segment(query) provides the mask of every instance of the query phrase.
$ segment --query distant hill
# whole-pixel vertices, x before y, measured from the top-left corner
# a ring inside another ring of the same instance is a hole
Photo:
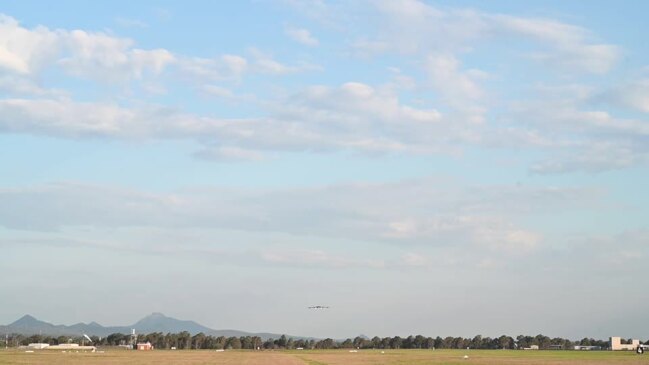
[[[53,336],[68,335],[79,336],[82,334],[92,335],[104,337],[113,333],[120,333],[127,334],[131,332],[131,329],[135,329],[137,333],[144,334],[155,332],[170,333],[178,333],[183,331],[187,331],[193,335],[202,332],[207,335],[231,337],[252,336],[258,336],[265,340],[269,338],[279,338],[282,334],[266,333],[251,333],[242,331],[225,329],[226,330],[215,330],[189,320],[179,320],[174,318],[168,317],[161,313],[153,313],[128,326],[111,326],[105,327],[95,322],[85,323],[78,323],[70,326],[62,325],[56,325],[43,321],[37,319],[30,315],[26,315],[10,324],[4,326],[0,326],[0,333],[16,333],[26,335],[40,334]],[[299,338],[307,338],[300,336],[291,336],[287,335],[288,337]]]
[[[144,333],[157,332],[161,332],[165,333],[169,332],[174,333],[184,331],[194,334],[202,332],[206,334],[214,330],[201,325],[193,321],[187,320],[180,320],[166,316],[161,313],[153,313],[145,317],[135,323],[132,327]]]

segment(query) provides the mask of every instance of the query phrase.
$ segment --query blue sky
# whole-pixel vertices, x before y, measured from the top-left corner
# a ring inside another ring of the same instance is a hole
[[[6,301],[0,310],[0,322],[7,323],[26,313],[58,323],[97,321],[104,324],[128,324],[153,311],[195,320],[211,327],[335,337],[367,335],[515,335],[523,333],[574,337],[643,336],[649,319],[637,317],[649,295],[635,284],[647,276],[649,153],[649,63],[641,34],[649,33],[644,17],[648,5],[639,2],[379,1],[343,2],[282,0],[241,2],[57,2],[56,6],[34,1],[12,2],[0,6],[0,168],[0,288]],[[331,305],[331,311],[314,313],[304,309],[310,305]],[[146,290],[129,284],[135,279],[147,282]]]

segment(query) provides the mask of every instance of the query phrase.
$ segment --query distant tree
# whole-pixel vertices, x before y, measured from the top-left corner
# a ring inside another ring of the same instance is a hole
[[[403,339],[402,338],[401,348],[408,349],[413,348],[414,337],[411,335],[407,337]]]
[[[320,349],[332,349],[336,347],[336,344],[334,340],[330,338],[329,338],[322,340],[315,343],[315,348]]]
[[[340,347],[348,349],[354,347],[353,342],[352,340],[348,338],[349,339],[344,340],[340,346]]]
[[[452,344],[452,348],[457,349],[463,349],[469,346],[466,346],[464,338],[460,337],[457,337],[453,339]]]
[[[14,334],[11,343],[13,343],[13,347],[17,347],[24,344],[25,338],[23,335],[19,334]]]
[[[215,348],[218,349],[225,349],[226,347],[227,338],[223,336],[219,336],[215,339],[214,344]]]
[[[529,348],[531,345],[536,344],[531,336],[519,335],[518,337],[517,335],[518,348],[520,349]]]
[[[148,341],[156,348],[161,349],[175,347],[179,349],[255,349],[259,348],[270,349],[284,348],[289,349],[299,348],[316,349],[355,348],[396,349],[451,348],[462,349],[468,347],[475,349],[503,349],[526,348],[536,344],[541,349],[572,349],[573,344],[579,344],[585,346],[599,346],[606,349],[609,341],[590,338],[584,338],[573,343],[571,340],[558,337],[552,338],[541,334],[534,336],[519,335],[515,338],[505,335],[496,338],[484,337],[477,335],[472,338],[455,337],[435,338],[418,335],[410,335],[404,339],[398,336],[381,338],[376,336],[371,339],[359,336],[339,342],[329,338],[324,340],[316,341],[312,339],[294,339],[283,335],[277,340],[270,339],[263,341],[259,336],[246,336],[226,338],[222,336],[216,337],[199,333],[193,336],[187,330],[179,333],[169,333],[153,332],[148,334],[140,335],[139,341]],[[8,345],[12,347],[37,342],[43,342],[51,344],[68,343],[68,336],[53,337],[46,335],[36,335],[24,336],[17,334],[12,334],[9,338]],[[114,346],[127,343],[131,340],[129,334],[114,333],[102,338],[91,336],[93,344],[103,346]],[[80,337],[76,337],[70,340],[76,344],[84,340]],[[624,339],[622,343],[631,342],[631,339]]]
[[[309,349],[314,349],[315,347],[316,341],[312,339],[311,339],[307,341],[306,347]]]
[[[241,348],[244,349],[252,349],[252,338],[249,336],[240,336],[239,339],[241,343]]]
[[[181,349],[191,349],[191,346],[192,338],[190,333],[186,331],[183,331],[178,334],[178,348]]]
[[[210,350],[216,349],[216,337],[209,335],[207,335],[203,342],[202,349],[212,349]]]
[[[288,341],[286,335],[282,335],[278,340],[276,344],[281,348],[286,348],[287,343]]]
[[[296,340],[295,340],[293,345],[295,349],[296,348],[306,348],[307,346],[307,341],[303,339],[298,339]]]
[[[540,334],[535,337],[536,344],[539,346],[540,349],[548,349],[550,348],[551,340],[550,338],[541,334]]]
[[[242,345],[241,340],[237,337],[229,337],[227,340],[226,344],[226,348],[229,349],[241,349],[242,347]]]
[[[272,338],[269,338],[268,340],[263,343],[264,350],[265,349],[274,349],[275,346],[274,341]]]
[[[295,347],[295,343],[293,339],[291,338],[290,337],[286,343],[286,349],[293,349]]]
[[[391,337],[386,337],[381,340],[381,344],[380,348],[385,349],[391,348],[390,347]]]
[[[141,341],[145,342],[149,342],[155,347],[153,348],[157,348],[161,349],[166,348],[165,343],[165,337],[162,333],[158,332],[154,332],[143,336],[141,340]]]
[[[482,337],[481,335],[477,335],[473,337],[473,338],[470,342],[469,347],[475,349],[481,349],[483,345],[482,342]]]
[[[422,348],[426,348],[426,339],[425,337],[421,335],[418,335],[414,337],[413,346],[415,348],[421,349]]]
[[[263,340],[258,336],[254,336],[250,339],[252,340],[252,344],[254,349],[261,348],[263,345]]]
[[[400,349],[402,345],[403,341],[401,337],[398,336],[394,336],[390,341],[390,348],[395,349]]]
[[[500,349],[513,349],[514,347],[514,339],[509,336],[503,335],[498,338],[498,344]]]
[[[206,338],[206,335],[203,333],[201,332],[191,337],[193,338],[191,340],[192,346],[190,347],[193,347],[195,349],[199,349],[203,348],[203,344]]]
[[[427,337],[425,341],[425,348],[430,349],[434,348],[435,346],[435,340],[431,337]]]

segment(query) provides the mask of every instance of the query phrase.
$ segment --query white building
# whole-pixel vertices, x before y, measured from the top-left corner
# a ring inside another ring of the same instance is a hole
[[[622,344],[621,341],[621,337],[610,337],[609,341],[610,347],[610,349],[614,351],[621,350],[635,350],[639,347],[640,343],[640,341],[636,339],[632,339],[631,344]]]
[[[77,351],[92,351],[92,352],[96,351],[96,347],[94,346],[81,346],[77,344],[73,343],[63,343],[65,344],[54,345],[48,346],[47,349],[52,350],[56,350]]]
[[[44,349],[50,346],[48,343],[29,343],[27,347],[31,349]]]

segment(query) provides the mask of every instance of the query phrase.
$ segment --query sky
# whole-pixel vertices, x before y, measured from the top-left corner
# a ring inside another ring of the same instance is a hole
[[[649,53],[643,35],[649,34],[649,3],[634,1],[423,1],[415,0],[335,1],[313,0],[57,2],[27,1],[0,3],[0,323],[7,324],[27,313],[55,324],[97,321],[104,325],[127,325],[154,311],[214,328],[339,338],[367,335],[486,336],[540,334],[573,338],[648,337],[649,318],[646,314],[649,247]],[[331,306],[328,310],[307,310],[312,305]]]

